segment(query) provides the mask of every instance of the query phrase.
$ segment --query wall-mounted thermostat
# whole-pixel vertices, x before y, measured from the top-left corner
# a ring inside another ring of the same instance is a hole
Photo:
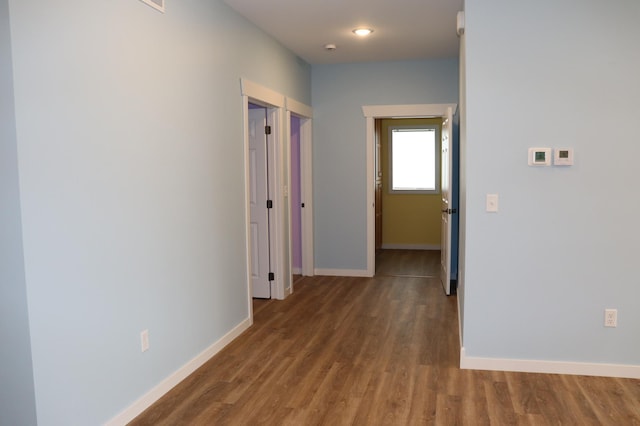
[[[552,152],[551,148],[529,148],[528,163],[531,166],[551,166],[551,160]]]
[[[554,165],[559,166],[568,166],[573,165],[573,148],[557,148],[554,152]]]

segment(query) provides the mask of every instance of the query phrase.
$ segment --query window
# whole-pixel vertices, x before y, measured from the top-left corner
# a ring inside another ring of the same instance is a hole
[[[437,140],[438,128],[435,126],[407,127],[395,126],[390,128],[390,193],[439,193],[439,144]]]

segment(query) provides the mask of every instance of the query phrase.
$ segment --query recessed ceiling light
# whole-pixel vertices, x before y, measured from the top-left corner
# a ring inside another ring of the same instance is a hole
[[[370,35],[373,31],[373,29],[367,28],[357,28],[353,30],[353,33],[359,36],[363,36],[362,37]]]

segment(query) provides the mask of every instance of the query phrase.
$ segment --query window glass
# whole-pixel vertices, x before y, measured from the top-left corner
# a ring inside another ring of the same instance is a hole
[[[425,127],[421,128],[391,128],[390,158],[391,162],[391,192],[438,192],[438,182],[439,164],[437,154],[436,131],[435,127]]]

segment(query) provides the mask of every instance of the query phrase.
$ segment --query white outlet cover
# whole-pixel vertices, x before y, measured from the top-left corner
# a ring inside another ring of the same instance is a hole
[[[618,315],[617,309],[605,309],[605,317],[604,326],[607,327],[617,327],[617,313]]]
[[[498,194],[487,194],[486,197],[486,211],[489,212],[494,212],[492,213],[498,212],[498,207],[499,199]]]

